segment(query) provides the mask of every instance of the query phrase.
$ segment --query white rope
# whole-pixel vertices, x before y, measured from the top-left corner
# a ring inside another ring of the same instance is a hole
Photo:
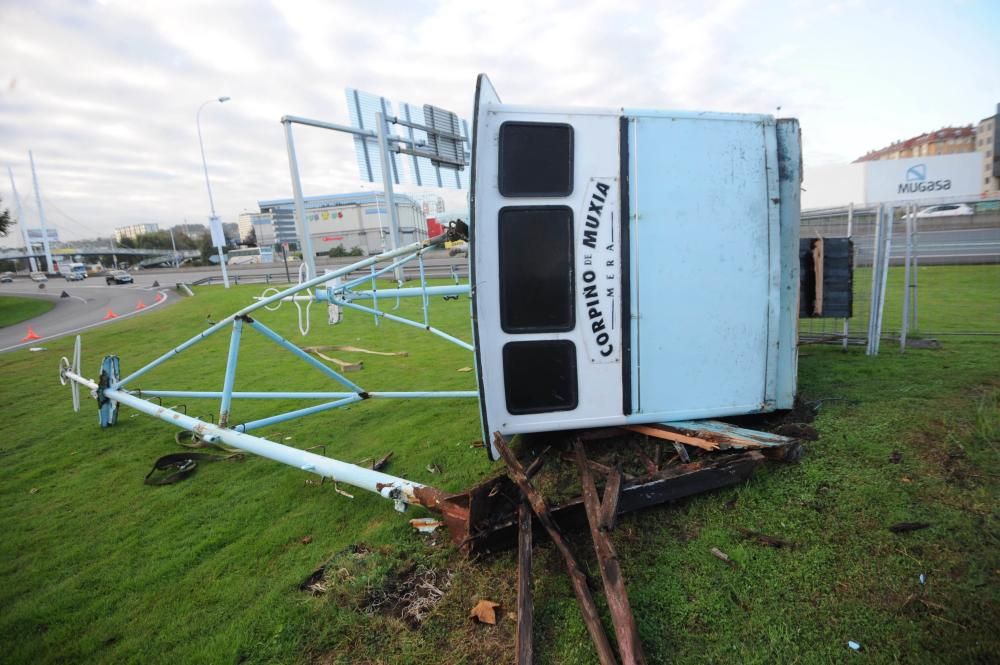
[[[297,310],[298,320],[298,326],[302,336],[307,336],[310,328],[310,310],[313,300],[313,296],[312,289],[306,289],[305,292],[309,297],[305,305],[305,314],[303,318],[303,308],[300,300],[296,299],[294,301]],[[308,266],[304,261],[299,267],[299,279],[298,283],[301,284],[311,279]]]

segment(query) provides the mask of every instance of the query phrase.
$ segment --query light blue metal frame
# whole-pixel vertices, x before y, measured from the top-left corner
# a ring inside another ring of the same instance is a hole
[[[369,393],[364,388],[320,361],[250,315],[261,308],[283,301],[314,301],[331,303],[373,315],[376,322],[383,318],[406,325],[423,329],[467,351],[474,351],[473,346],[430,325],[430,296],[450,296],[470,293],[470,285],[427,286],[422,254],[444,241],[441,237],[382,253],[302,282],[281,292],[265,297],[216,323],[121,380],[115,374],[108,389],[131,395],[136,399],[169,397],[174,398],[219,399],[219,427],[228,428],[233,399],[315,399],[334,400],[243,423],[230,428],[233,432],[245,432],[327,411],[370,399],[478,399],[478,391],[384,391]],[[244,327],[249,327],[346,388],[349,392],[235,391],[235,381]],[[232,326],[222,391],[148,390],[126,390],[124,386],[227,326]],[[419,260],[420,286],[379,290],[375,281],[379,276],[390,272],[415,259]],[[422,323],[378,309],[379,298],[419,298],[422,303]],[[355,271],[371,266],[371,273],[341,283],[333,282]],[[372,299],[372,307],[356,304],[355,299]],[[355,291],[351,289],[366,283],[372,284],[370,289]],[[310,295],[308,289],[320,285],[326,286]],[[380,261],[390,261],[387,265],[375,268]]]

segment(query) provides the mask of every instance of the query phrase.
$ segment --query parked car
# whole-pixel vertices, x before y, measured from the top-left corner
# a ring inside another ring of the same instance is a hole
[[[109,285],[133,283],[133,279],[131,275],[124,271],[120,270],[112,270],[107,272],[106,277],[106,284]]]
[[[920,211],[915,215],[919,219],[923,218],[946,217],[968,215],[972,215],[974,212],[971,206],[964,204],[942,204],[929,207]]]
[[[47,282],[48,279],[45,273],[39,272],[32,272],[29,276],[32,281],[37,282]]]
[[[0,274],[0,283],[10,283],[14,281],[13,276],[9,273]]]

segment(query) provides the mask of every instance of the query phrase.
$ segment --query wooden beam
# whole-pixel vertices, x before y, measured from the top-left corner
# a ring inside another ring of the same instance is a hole
[[[629,425],[624,428],[626,429],[660,439],[684,443],[707,450],[717,450],[719,447],[718,443],[671,431],[657,427],[646,425]]]
[[[494,435],[494,444],[507,466],[512,480],[518,485],[538,519],[553,542],[564,558],[572,585],[583,615],[584,622],[598,655],[601,665],[616,665],[617,661],[603,628],[597,608],[588,586],[587,577],[573,555],[552,516],[547,504],[525,475],[523,468],[497,431]]]
[[[517,609],[516,648],[516,664],[521,665],[531,665],[534,659],[532,634],[533,616],[532,578],[532,511],[527,502],[522,501],[519,507],[518,524],[518,586]]]
[[[621,492],[622,474],[619,468],[614,468],[608,475],[601,507],[602,512],[601,521],[602,529],[610,532],[615,528],[617,516],[619,499]]]
[[[601,529],[602,512],[594,479],[589,467],[582,442],[577,438],[574,442],[574,448],[581,479],[583,499],[592,538],[598,560],[605,592],[615,631],[622,663],[626,665],[645,665],[645,660],[634,616],[631,610],[627,592],[621,572],[616,550],[606,531]]]

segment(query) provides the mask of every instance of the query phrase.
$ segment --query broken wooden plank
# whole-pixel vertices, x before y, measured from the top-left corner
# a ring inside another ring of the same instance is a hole
[[[368,354],[382,356],[398,356],[405,357],[409,355],[407,351],[391,352],[384,352],[374,351],[358,347],[347,345],[329,345],[325,346],[314,347],[320,350],[333,350]]]
[[[679,421],[646,425],[629,425],[627,429],[657,438],[690,445],[708,450],[749,449],[762,449],[787,446],[791,446],[797,443],[796,439],[781,435],[742,428],[719,421],[709,420]]]
[[[494,436],[494,446],[506,463],[512,479],[518,486],[530,504],[533,511],[552,541],[563,556],[572,585],[583,615],[584,622],[596,650],[600,662],[604,665],[617,664],[615,657],[603,628],[597,608],[588,586],[587,577],[569,548],[550,512],[548,505],[526,477],[522,466],[507,445],[500,433],[496,432]]]
[[[533,614],[533,604],[531,579],[532,571],[532,511],[527,502],[522,501],[519,507],[518,522],[518,586],[517,609],[516,644],[516,664],[521,665],[530,665],[533,661],[533,641],[532,636]]]
[[[618,505],[621,491],[622,475],[620,469],[614,468],[608,476],[601,505],[602,512],[601,521],[602,528],[607,531],[612,531],[616,524],[618,509]]]
[[[637,479],[626,478],[622,481],[617,514],[621,515],[698,494],[735,485],[746,480],[766,458],[759,451],[745,451],[700,460],[688,465],[677,465],[664,468],[656,476]],[[516,514],[498,518],[496,508],[503,503],[510,505],[510,501],[501,496],[504,492],[489,496],[492,484],[485,484],[475,492],[475,500],[471,501],[468,536],[460,542],[470,552],[494,552],[517,546],[517,525]],[[586,527],[587,523],[582,497],[577,497],[550,509],[550,515],[560,529],[569,530]]]
[[[616,550],[606,531],[601,529],[602,512],[593,476],[587,463],[587,459],[582,442],[578,438],[574,442],[574,450],[581,480],[583,500],[598,561],[605,592],[614,627],[622,663],[643,665],[645,661],[635,620],[631,609]]]
[[[813,256],[814,276],[814,300],[813,315],[818,316],[823,316],[823,295],[824,273],[824,240],[821,236],[814,241],[812,252]]]
[[[657,473],[659,469],[657,464],[648,456],[638,443],[633,441],[631,447],[649,474],[653,474]]]
[[[390,459],[394,453],[391,451],[385,455],[372,463],[372,469],[378,471],[382,470],[388,463]]]
[[[736,529],[746,538],[757,541],[761,544],[777,548],[788,548],[793,547],[793,543],[759,532],[743,528]]]

